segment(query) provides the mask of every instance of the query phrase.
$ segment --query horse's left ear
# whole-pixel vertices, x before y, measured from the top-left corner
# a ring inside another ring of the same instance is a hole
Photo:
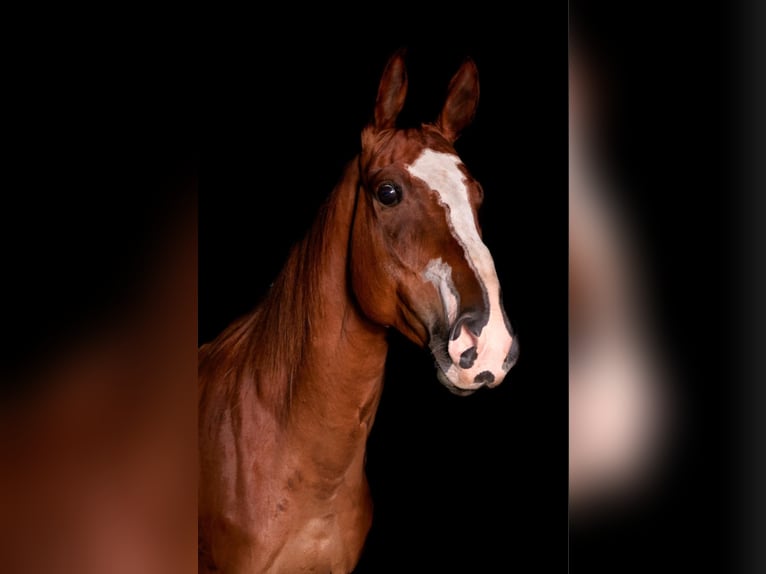
[[[478,105],[479,91],[478,69],[472,58],[466,58],[462,65],[452,78],[448,88],[446,100],[436,123],[439,129],[450,142],[454,142],[473,119]]]

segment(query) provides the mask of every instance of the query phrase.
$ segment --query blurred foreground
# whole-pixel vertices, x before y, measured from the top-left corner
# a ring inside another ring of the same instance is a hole
[[[591,126],[597,125],[598,93],[587,63],[575,52],[570,59],[569,224],[570,305],[569,432],[569,484],[571,509],[577,518],[580,513],[639,495],[649,487],[673,438],[674,414],[671,409],[672,395],[670,357],[658,348],[656,312],[650,305],[649,268],[635,230],[638,225],[613,191],[604,159],[598,155]]]
[[[76,176],[79,186],[60,198],[48,198],[42,190],[57,189],[59,171],[32,197],[14,203],[15,226],[3,229],[16,240],[5,244],[8,253],[5,262],[13,299],[6,315],[0,417],[0,571],[15,574],[166,574],[196,571],[196,186],[196,166],[163,153],[147,160],[143,149],[114,156],[94,154],[109,166],[74,170],[76,160],[67,155],[69,174]],[[109,195],[113,203],[98,203],[99,194]]]
[[[762,354],[763,308],[763,206],[763,51],[755,49],[763,35],[763,9],[754,3],[714,3],[701,8],[680,3],[624,5],[594,0],[570,2],[570,376],[570,572],[764,572],[763,434],[756,432],[764,418]]]

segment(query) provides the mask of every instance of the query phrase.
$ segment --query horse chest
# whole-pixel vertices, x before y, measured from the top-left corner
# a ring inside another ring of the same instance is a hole
[[[342,572],[347,570],[342,570],[346,564],[342,533],[336,515],[328,515],[323,517],[316,517],[306,520],[288,540],[277,559],[275,571],[318,572]]]
[[[351,572],[361,552],[372,518],[371,499],[361,463],[363,451],[343,473],[330,479],[323,471],[327,468],[293,456],[287,465],[283,456],[263,454],[257,462],[249,457],[240,461],[240,480],[228,485],[229,496],[222,522],[226,524],[225,530],[241,534],[237,537],[243,544],[232,551],[237,557],[233,562],[248,565],[237,571],[265,573],[289,573],[296,572],[338,573]],[[281,444],[283,450],[291,451],[288,444]]]
[[[314,500],[306,500],[294,499],[293,503],[303,508],[303,512],[285,517],[287,522],[281,526],[288,531],[281,537],[285,542],[274,558],[269,572],[291,572],[342,573],[351,572],[359,557],[371,519],[369,501],[365,493],[342,492],[331,500],[318,503]]]

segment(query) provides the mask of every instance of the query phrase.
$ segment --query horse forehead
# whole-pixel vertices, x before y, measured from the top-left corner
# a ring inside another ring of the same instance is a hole
[[[438,192],[443,202],[453,208],[459,206],[469,206],[468,197],[467,180],[462,161],[456,154],[445,151],[440,151],[430,148],[425,148],[410,162],[405,166],[409,173],[426,183],[430,188]]]
[[[428,149],[448,152],[452,150],[447,143],[429,130],[411,128],[398,130],[388,134],[384,140],[380,141],[372,162],[379,167],[396,164],[410,165]]]

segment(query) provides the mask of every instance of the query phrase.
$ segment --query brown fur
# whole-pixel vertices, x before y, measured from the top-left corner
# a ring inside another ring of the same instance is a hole
[[[295,246],[277,280],[260,306],[200,349],[200,399],[199,412],[200,478],[199,499],[200,571],[235,573],[298,572],[349,573],[358,562],[372,518],[372,505],[364,472],[365,446],[380,398],[387,350],[386,331],[392,326],[423,347],[449,330],[437,289],[420,275],[429,260],[440,257],[452,266],[463,303],[481,305],[480,291],[460,246],[450,233],[442,205],[423,182],[412,180],[404,167],[426,147],[455,153],[451,143],[470,118],[454,103],[440,115],[440,124],[405,130],[394,129],[394,121],[403,104],[407,82],[401,53],[391,59],[381,80],[373,122],[362,132],[362,152],[352,160],[305,238]],[[375,200],[375,189],[381,180],[399,181],[405,192],[402,206],[387,208]],[[458,71],[460,88],[477,81],[472,62]],[[475,208],[480,200],[480,189],[466,172]]]

